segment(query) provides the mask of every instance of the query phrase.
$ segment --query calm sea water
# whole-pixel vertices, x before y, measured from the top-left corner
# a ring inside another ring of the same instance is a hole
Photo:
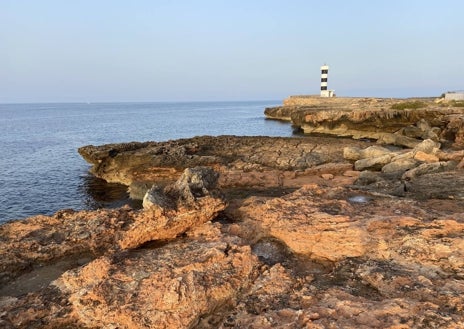
[[[52,214],[60,209],[71,208],[78,210],[118,206],[128,202],[126,188],[117,184],[108,184],[88,174],[89,165],[77,154],[77,148],[84,145],[136,141],[160,141],[204,135],[243,135],[292,136],[292,128],[288,125],[277,121],[265,120],[263,112],[265,107],[277,105],[281,102],[269,102],[205,102],[183,103],[157,103],[33,104],[0,104],[0,222],[27,217],[38,214]]]

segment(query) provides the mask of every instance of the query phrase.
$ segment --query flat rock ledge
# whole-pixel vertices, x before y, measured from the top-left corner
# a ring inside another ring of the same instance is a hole
[[[306,134],[320,134],[350,137],[357,139],[367,138],[375,140],[381,143],[401,146],[412,148],[421,141],[427,139],[455,144],[460,146],[464,146],[464,107],[458,106],[452,102],[424,98],[416,99],[349,98],[291,97],[283,101],[284,105],[280,107],[267,108],[264,113],[267,118],[288,121],[300,129]]]
[[[164,142],[156,142],[112,144],[97,146],[90,145],[79,148],[79,152],[84,159],[92,165],[90,170],[92,174],[107,181],[127,185],[132,198],[142,199],[146,191],[155,183],[160,186],[176,181],[185,169],[200,166],[207,166],[219,173],[218,186],[223,189],[247,189],[294,188],[312,180],[315,175],[328,174],[340,174],[352,167],[351,163],[343,158],[343,147],[365,147],[373,144],[366,141],[357,141],[332,137],[298,138],[223,136],[203,136]]]
[[[94,174],[131,186],[136,182],[143,193],[143,209],[135,210],[128,207],[90,211],[61,210],[53,216],[37,216],[0,226],[0,328],[370,328],[462,328],[464,321],[464,210],[463,149],[445,149],[438,141],[427,139],[408,149],[378,146],[369,142],[324,137],[287,139],[261,137],[205,136],[179,141],[117,144],[85,147],[79,151],[91,164]],[[276,175],[278,179],[265,186],[260,182]],[[234,185],[231,177],[237,177],[240,185]],[[243,189],[241,193],[233,190],[238,186]]]

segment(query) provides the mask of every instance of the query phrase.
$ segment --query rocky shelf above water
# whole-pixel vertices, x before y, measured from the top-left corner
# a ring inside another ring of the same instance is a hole
[[[148,188],[154,183],[161,185],[174,182],[186,168],[198,166],[208,166],[220,173],[218,184],[220,188],[227,189],[241,188],[266,189],[301,186],[305,178],[310,179],[317,173],[340,174],[352,168],[352,164],[343,158],[343,146],[365,147],[373,144],[367,141],[358,141],[330,137],[300,138],[217,136],[219,137],[204,136],[163,142],[111,144],[99,146],[86,146],[79,148],[79,152],[92,166],[91,171],[94,175],[107,181],[119,183],[129,186],[133,197],[142,198]]]
[[[129,143],[81,147],[78,152],[92,165],[91,172],[102,179],[127,185],[135,197],[143,198],[143,209],[135,210],[128,207],[90,211],[63,210],[52,216],[37,216],[0,226],[0,328],[399,328],[459,328],[464,321],[464,150],[455,145],[450,149],[432,138],[421,139],[411,148],[377,145],[369,141],[330,137],[273,138],[269,137],[204,136],[164,142]]]
[[[412,148],[424,139],[431,139],[461,146],[464,146],[464,107],[456,107],[454,103],[447,103],[441,100],[437,101],[432,99],[390,99],[368,98],[331,98],[309,97],[290,97],[284,101],[284,105],[280,107],[268,108],[264,112],[267,118],[288,121],[300,129],[306,134],[321,134],[352,137],[356,139],[367,138],[375,140],[379,143],[397,145]]]

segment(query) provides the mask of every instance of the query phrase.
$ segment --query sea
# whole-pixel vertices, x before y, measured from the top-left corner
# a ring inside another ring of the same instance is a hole
[[[0,223],[40,214],[50,215],[61,209],[81,210],[86,209],[111,208],[129,204],[134,207],[140,206],[140,201],[129,200],[126,187],[118,184],[110,184],[89,174],[89,166],[78,154],[77,149],[82,146],[135,141],[162,141],[206,135],[214,136],[225,135],[252,136],[292,136],[292,129],[289,124],[265,119],[263,111],[267,107],[280,105],[280,101],[246,101],[242,102],[166,102],[140,103],[64,103],[30,104],[0,104]]]

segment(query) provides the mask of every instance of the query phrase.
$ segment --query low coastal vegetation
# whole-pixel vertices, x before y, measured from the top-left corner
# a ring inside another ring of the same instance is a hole
[[[423,108],[427,106],[428,105],[424,102],[420,101],[406,101],[408,102],[403,102],[391,105],[391,109],[399,110],[410,109],[414,109]]]

